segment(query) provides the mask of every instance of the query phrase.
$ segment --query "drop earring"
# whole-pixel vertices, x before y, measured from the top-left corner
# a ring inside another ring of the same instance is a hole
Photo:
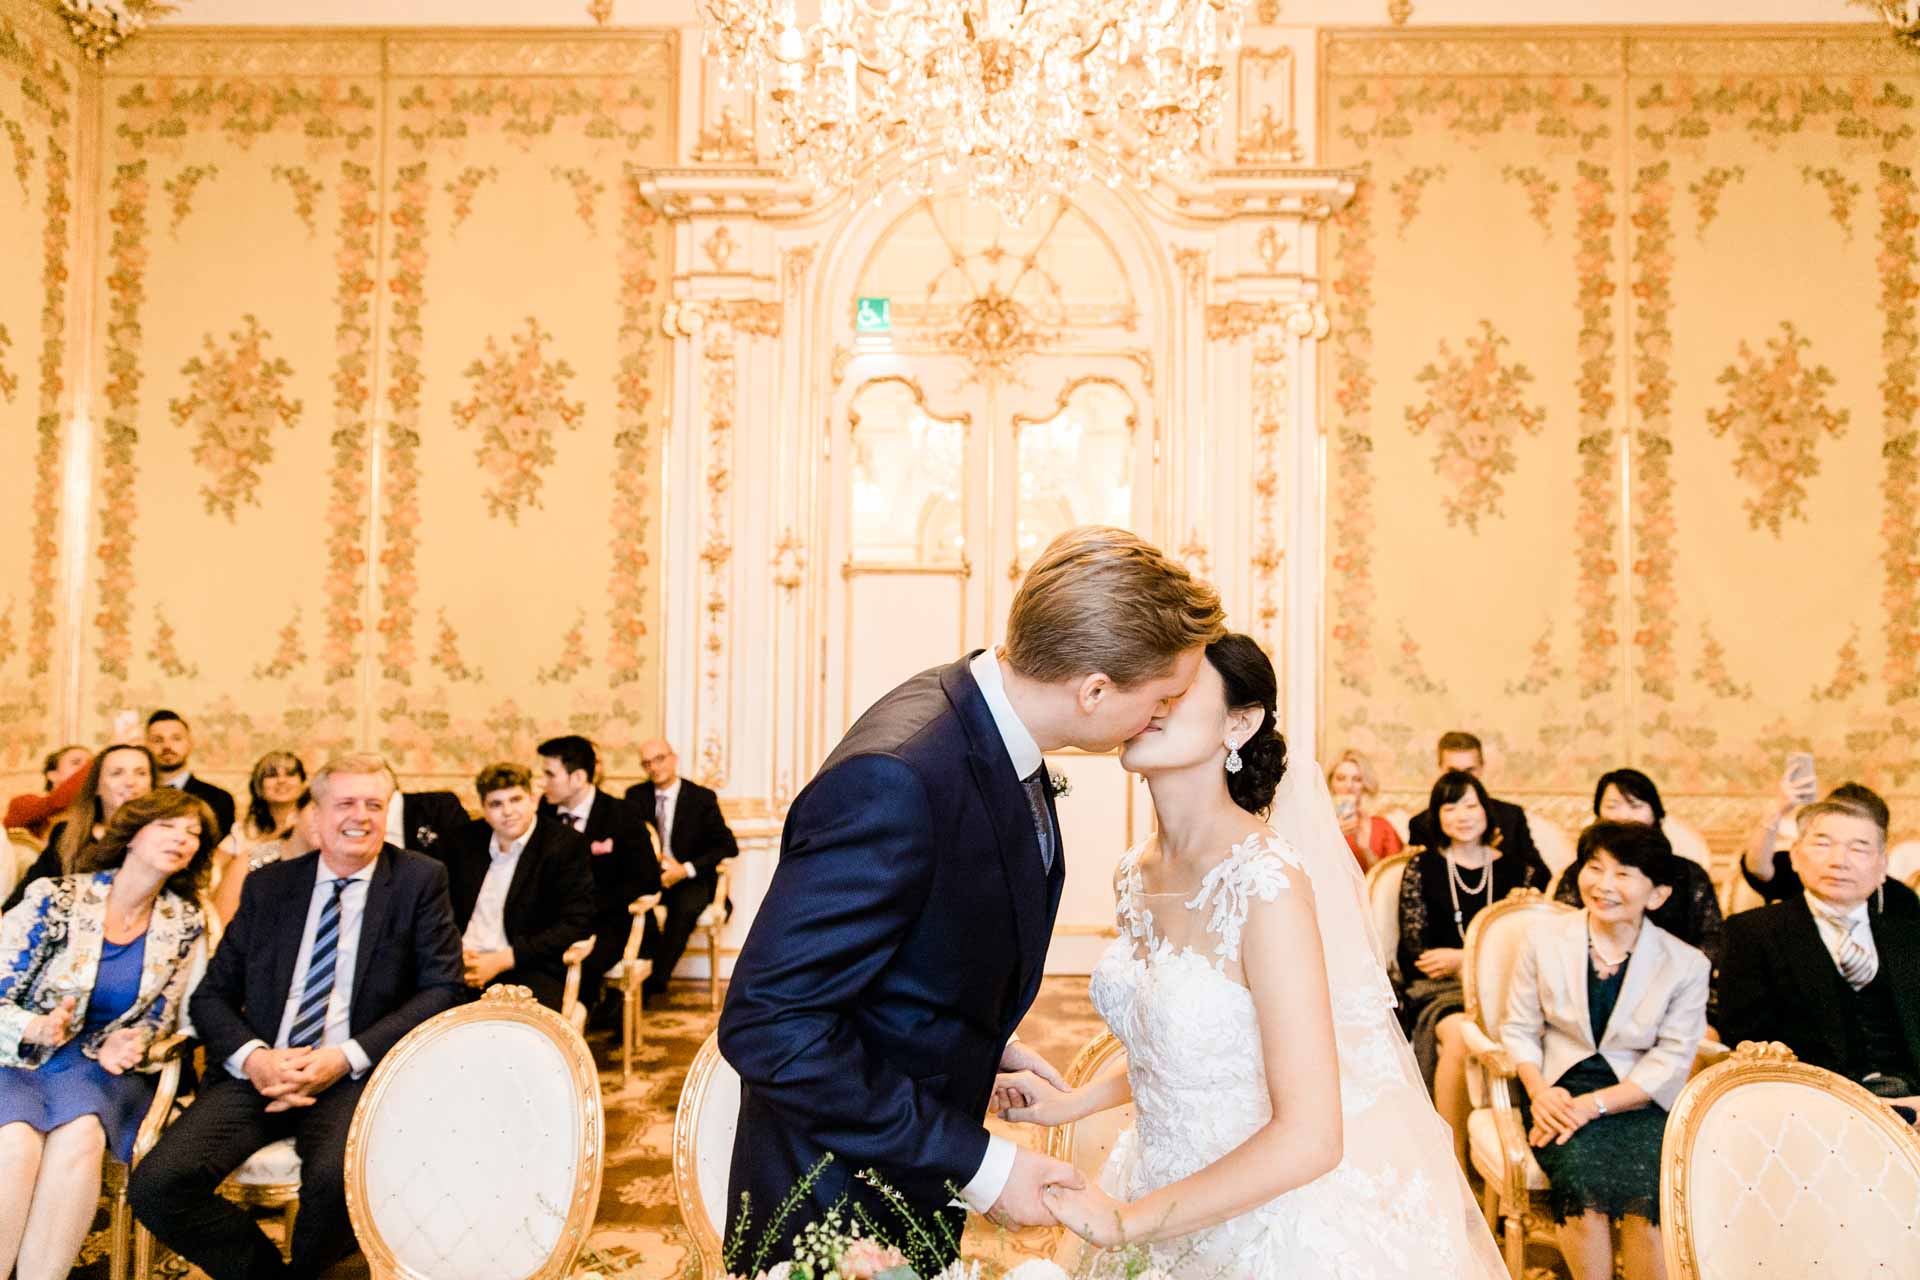
[[[1229,740],[1228,744],[1229,750],[1225,762],[1225,769],[1228,774],[1237,774],[1243,769],[1243,763],[1236,744]]]

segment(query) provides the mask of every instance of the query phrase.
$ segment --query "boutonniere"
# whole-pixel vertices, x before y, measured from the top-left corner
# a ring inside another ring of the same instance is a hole
[[[438,841],[438,834],[433,828],[423,825],[417,828],[415,838],[419,848],[423,850]]]
[[[1063,773],[1050,769],[1047,774],[1050,793],[1056,798],[1064,798],[1070,796],[1072,792],[1072,785],[1068,776]]]

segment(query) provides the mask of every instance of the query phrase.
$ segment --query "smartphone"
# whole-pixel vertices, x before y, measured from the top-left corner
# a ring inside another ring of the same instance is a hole
[[[1336,799],[1336,812],[1339,819],[1344,822],[1352,818],[1358,812],[1358,799],[1351,795],[1344,795]]]
[[[1786,758],[1785,781],[1794,794],[1810,802],[1818,794],[1814,756],[1810,752],[1796,751],[1788,754]]]

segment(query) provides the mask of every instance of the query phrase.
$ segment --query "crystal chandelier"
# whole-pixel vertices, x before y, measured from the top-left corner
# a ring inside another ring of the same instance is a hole
[[[1851,0],[1855,5],[1876,11],[1887,25],[1895,39],[1911,48],[1920,49],[1920,0]]]
[[[898,151],[908,184],[922,195],[963,176],[972,195],[991,199],[1017,222],[1041,199],[1095,181],[1143,186],[1158,174],[1190,172],[1197,161],[1204,131],[1218,119],[1226,85],[1225,62],[1238,42],[1243,0],[701,0],[707,51],[717,57],[729,84],[755,88],[776,157],[818,187],[846,186],[887,153]]]

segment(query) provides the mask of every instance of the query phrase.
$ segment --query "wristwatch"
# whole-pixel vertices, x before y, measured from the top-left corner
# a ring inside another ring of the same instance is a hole
[[[1602,1097],[1597,1091],[1589,1095],[1597,1112],[1598,1116],[1604,1117],[1609,1114],[1608,1108]]]

